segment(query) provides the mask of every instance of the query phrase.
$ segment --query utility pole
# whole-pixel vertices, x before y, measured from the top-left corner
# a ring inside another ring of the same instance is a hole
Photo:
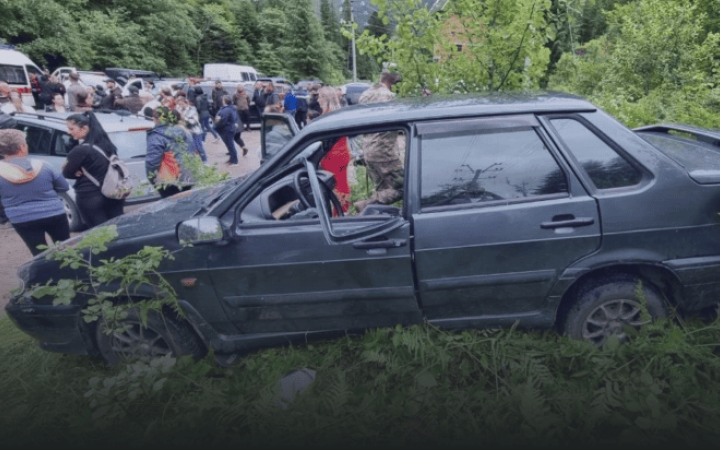
[[[353,82],[357,82],[356,54],[355,34],[354,21],[354,14],[353,12],[354,0],[350,0],[351,6],[350,14],[352,34],[352,49],[353,71]]]

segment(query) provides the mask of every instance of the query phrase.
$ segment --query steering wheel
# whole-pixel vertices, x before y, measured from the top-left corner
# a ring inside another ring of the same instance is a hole
[[[304,192],[301,181],[304,178],[309,181],[309,176],[306,169],[301,169],[295,173],[293,180],[294,188],[301,203],[307,208],[315,208],[314,201],[311,203],[308,198],[308,195]],[[332,190],[322,179],[318,177],[320,185],[328,196],[330,202],[335,209],[339,217],[343,217],[344,215],[341,203]]]

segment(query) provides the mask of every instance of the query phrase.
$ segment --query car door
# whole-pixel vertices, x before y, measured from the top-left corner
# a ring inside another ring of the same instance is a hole
[[[293,117],[287,114],[278,114],[268,113],[261,116],[261,164],[262,164],[280,151],[294,136],[299,130],[297,125]]]
[[[413,163],[418,175],[418,204],[412,217],[415,240],[415,261],[421,303],[428,321],[450,327],[509,325],[518,319],[528,324],[539,324],[551,319],[541,313],[547,305],[546,296],[562,271],[573,262],[594,251],[600,246],[601,234],[597,201],[588,195],[560,157],[534,116],[522,115],[497,118],[471,119],[418,124],[418,151]]]
[[[302,166],[292,164],[279,173],[258,182],[253,200],[239,208],[240,214],[234,233],[236,237],[210,255],[208,262],[213,283],[230,319],[243,333],[280,333],[333,330],[355,330],[422,322],[422,317],[415,295],[410,242],[411,224],[404,216],[374,215],[332,218],[332,227],[327,227],[327,214],[322,221],[309,215],[283,220],[275,218],[285,202],[293,199],[293,174]],[[312,185],[314,174],[313,163],[306,163],[310,166],[307,173]],[[314,198],[323,198],[313,186]],[[340,236],[341,245],[330,245],[337,241],[336,236]]]

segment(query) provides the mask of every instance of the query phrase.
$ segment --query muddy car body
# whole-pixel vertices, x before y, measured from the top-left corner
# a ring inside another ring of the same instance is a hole
[[[201,347],[213,347],[219,359],[254,349],[369,328],[426,322],[450,329],[519,325],[530,328],[552,328],[600,344],[612,333],[622,333],[623,326],[639,326],[640,305],[633,293],[641,280],[649,311],[655,316],[666,315],[668,304],[694,311],[716,303],[720,289],[720,219],[720,174],[719,133],[684,128],[695,140],[675,136],[671,125],[632,131],[591,104],[574,96],[544,94],[420,99],[345,108],[308,124],[250,177],[150,205],[149,210],[113,219],[120,236],[108,249],[108,256],[121,256],[147,245],[160,245],[177,252],[174,260],[165,262],[161,270],[176,290],[187,315],[183,335],[202,344],[168,351],[194,353]],[[331,217],[333,174],[318,169],[318,162],[338,138],[394,130],[405,136],[403,197],[400,205],[370,205],[362,214],[351,217]],[[59,307],[50,298],[34,299],[23,293],[13,298],[7,307],[8,315],[49,350],[108,356],[97,344],[97,332],[80,318],[81,304]],[[19,274],[25,286],[60,278],[54,262],[37,258],[22,267]],[[277,210],[301,197],[321,199],[312,216],[280,216]],[[182,247],[181,240],[195,242],[193,247]],[[267,120],[292,120],[269,115]]]

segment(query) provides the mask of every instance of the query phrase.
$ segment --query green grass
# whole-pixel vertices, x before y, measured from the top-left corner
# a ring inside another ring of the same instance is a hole
[[[0,321],[0,442],[9,444],[36,443],[99,445],[140,443],[148,445],[291,445],[303,447],[310,444],[405,445],[471,443],[475,446],[588,445],[683,442],[691,445],[720,439],[720,361],[717,355],[720,342],[720,325],[697,323],[684,328],[666,319],[648,327],[625,344],[609,343],[604,350],[548,332],[542,333],[507,329],[447,333],[428,326],[373,330],[363,336],[260,351],[247,356],[230,369],[218,368],[210,357],[196,363],[186,359],[164,365],[140,364],[111,368],[86,357],[46,353],[14,328],[7,318]],[[285,373],[305,367],[318,371],[315,383],[285,410],[275,405],[277,382]],[[95,390],[87,395],[94,377]]]

